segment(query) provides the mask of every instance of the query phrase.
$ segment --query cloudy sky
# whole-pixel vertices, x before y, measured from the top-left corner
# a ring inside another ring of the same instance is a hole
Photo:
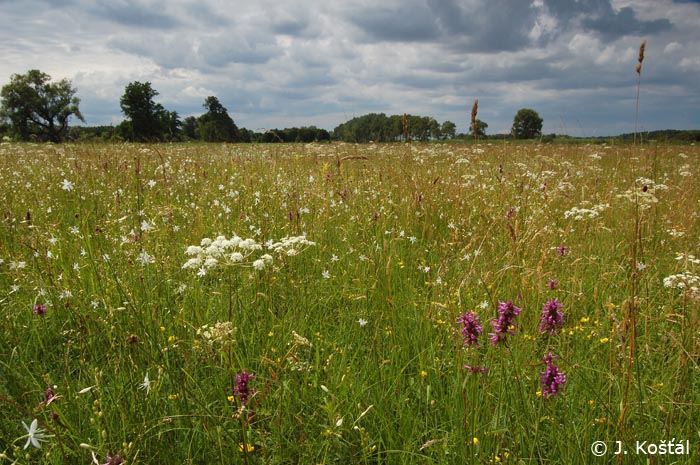
[[[155,100],[183,116],[201,114],[205,97],[217,95],[239,126],[256,129],[310,125],[331,129],[348,119],[371,112],[420,114],[455,122],[459,131],[466,131],[474,98],[479,98],[479,118],[490,124],[486,133],[508,132],[517,109],[534,108],[544,119],[544,131],[590,137],[633,131],[637,76],[635,70],[641,40],[648,39],[642,77],[639,129],[700,129],[700,0],[367,0],[231,0],[0,0],[0,86],[8,83],[12,74],[38,68],[56,79],[70,78],[82,101],[81,109],[89,125],[118,123],[123,120],[118,101],[129,81],[149,81],[160,94]]]

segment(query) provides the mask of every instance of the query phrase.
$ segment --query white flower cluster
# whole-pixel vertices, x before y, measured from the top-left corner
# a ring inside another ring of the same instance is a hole
[[[305,236],[295,236],[291,237],[286,237],[281,239],[277,242],[269,241],[265,244],[268,249],[278,253],[287,254],[285,255],[292,256],[298,254],[300,247],[311,246],[315,245],[315,242],[307,240]]]
[[[609,204],[600,204],[602,205],[597,205],[590,208],[584,208],[574,207],[564,213],[564,216],[566,219],[571,218],[578,221],[586,219],[593,219],[599,216],[599,214],[610,206]]]
[[[187,269],[198,269],[198,275],[203,276],[206,272],[219,266],[234,265],[249,265],[257,271],[262,271],[273,262],[273,258],[269,253],[265,253],[251,261],[252,254],[261,251],[265,248],[273,252],[290,256],[299,253],[298,247],[313,245],[316,243],[306,240],[305,236],[291,237],[286,237],[277,242],[268,241],[264,246],[251,238],[244,239],[234,234],[229,240],[224,236],[219,236],[214,239],[203,238],[199,246],[189,246],[184,253],[190,257],[182,268]]]
[[[695,275],[685,270],[683,273],[667,276],[663,281],[665,287],[670,288],[680,289],[690,297],[694,299],[700,299],[700,276]]]
[[[676,256],[676,260],[679,261],[685,261],[686,265],[689,263],[695,265],[699,265],[700,263],[700,259],[696,258],[694,255],[690,254],[681,253]]]
[[[222,322],[217,321],[213,326],[206,324],[197,329],[197,335],[202,337],[203,342],[210,346],[210,347],[217,343],[222,344],[230,342],[233,342],[233,335],[237,330],[230,321]]]
[[[658,184],[651,179],[640,177],[635,180],[635,186],[641,186],[634,189],[629,189],[622,194],[617,195],[618,198],[625,198],[636,204],[642,209],[647,209],[653,204],[658,203],[658,199],[656,195],[658,191],[668,190],[668,186],[664,184]]]
[[[694,299],[700,300],[700,277],[687,269],[681,273],[675,274],[664,278],[663,283],[666,288],[680,289],[684,294]],[[676,258],[677,261],[684,261],[686,267],[700,264],[700,259],[697,259],[694,255],[688,254],[679,254]]]

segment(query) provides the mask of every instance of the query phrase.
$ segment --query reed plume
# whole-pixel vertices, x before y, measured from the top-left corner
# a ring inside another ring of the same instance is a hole
[[[639,106],[639,99],[641,80],[641,75],[642,65],[644,58],[645,50],[647,41],[644,39],[641,44],[639,50],[638,63],[636,66],[636,73],[638,74],[637,91],[635,111],[634,133],[633,138],[633,144],[636,145],[637,135],[638,112]]]
[[[478,143],[478,126],[477,122],[478,104],[478,99],[475,99],[471,112],[471,128],[475,138]]]
[[[404,139],[409,143],[411,142],[411,138],[410,134],[409,129],[408,115],[404,112],[402,122],[403,127]]]

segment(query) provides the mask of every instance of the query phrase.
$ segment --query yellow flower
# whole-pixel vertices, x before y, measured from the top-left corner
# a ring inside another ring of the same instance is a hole
[[[477,437],[473,437],[472,442],[472,443],[474,446],[478,445],[480,441],[479,440]]]
[[[583,317],[580,319],[580,323],[584,324],[589,322],[589,317]]]
[[[174,393],[176,394],[170,394],[168,397],[169,400],[176,400],[180,398],[180,394],[178,393]]]
[[[172,335],[171,334],[168,338],[168,342],[171,343],[175,341],[177,339],[176,336]]]
[[[254,451],[255,449],[253,445],[251,444],[246,444],[245,446],[245,450],[249,453]],[[243,444],[239,444],[239,447],[238,445],[239,452],[243,453],[244,451],[244,446]]]
[[[161,332],[165,332],[166,328],[164,326],[160,326],[160,328],[159,328]]]
[[[605,344],[609,342],[609,338],[605,337],[599,340],[601,344]]]
[[[232,395],[228,395],[230,396],[227,396],[227,400],[230,402],[234,402],[235,398],[236,397]]]
[[[536,396],[538,397],[542,397],[542,392],[543,391],[539,390],[537,391],[536,392]]]
[[[423,369],[420,373],[420,375],[423,379],[424,378],[428,376],[428,373],[424,370]]]

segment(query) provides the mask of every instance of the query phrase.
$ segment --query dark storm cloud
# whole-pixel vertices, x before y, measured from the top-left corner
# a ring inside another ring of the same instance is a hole
[[[513,0],[467,2],[456,0],[435,0],[419,1],[415,0],[391,5],[368,5],[355,9],[346,18],[365,33],[370,40],[401,42],[447,42],[462,50],[489,52],[490,51],[515,50],[527,47],[529,43],[528,34],[534,24],[536,13],[529,2]]]
[[[612,40],[625,35],[652,35],[670,29],[671,25],[670,21],[666,19],[661,19],[650,21],[641,21],[637,19],[634,10],[629,7],[624,7],[618,12],[593,18],[594,17],[585,18],[582,23],[584,28],[593,30],[598,32],[607,40]]]
[[[458,46],[464,47],[470,51],[490,52],[495,51],[508,51],[526,48],[531,43],[528,34],[535,23],[536,11],[529,2],[514,0],[481,1],[469,3],[457,0],[428,0],[431,10],[435,12],[444,36],[448,38],[457,39]]]
[[[668,19],[664,18],[647,21],[638,19],[634,9],[628,6],[621,8],[618,12],[614,9],[610,0],[544,0],[546,7],[562,24],[562,28],[574,27],[577,20],[584,29],[598,33],[607,40],[614,40],[623,36],[632,34],[641,35],[653,34],[671,29],[672,25]]]
[[[347,19],[362,30],[367,36],[368,40],[411,42],[415,41],[434,40],[439,36],[440,32],[436,19],[430,9],[422,2],[406,2],[395,6],[379,5],[368,5],[363,8],[354,9],[348,14]]]
[[[129,27],[164,29],[172,29],[182,24],[180,20],[174,15],[167,12],[168,2],[163,1],[151,2],[144,2],[137,0],[101,0],[92,4],[89,1],[85,7],[94,15],[120,24]]]

